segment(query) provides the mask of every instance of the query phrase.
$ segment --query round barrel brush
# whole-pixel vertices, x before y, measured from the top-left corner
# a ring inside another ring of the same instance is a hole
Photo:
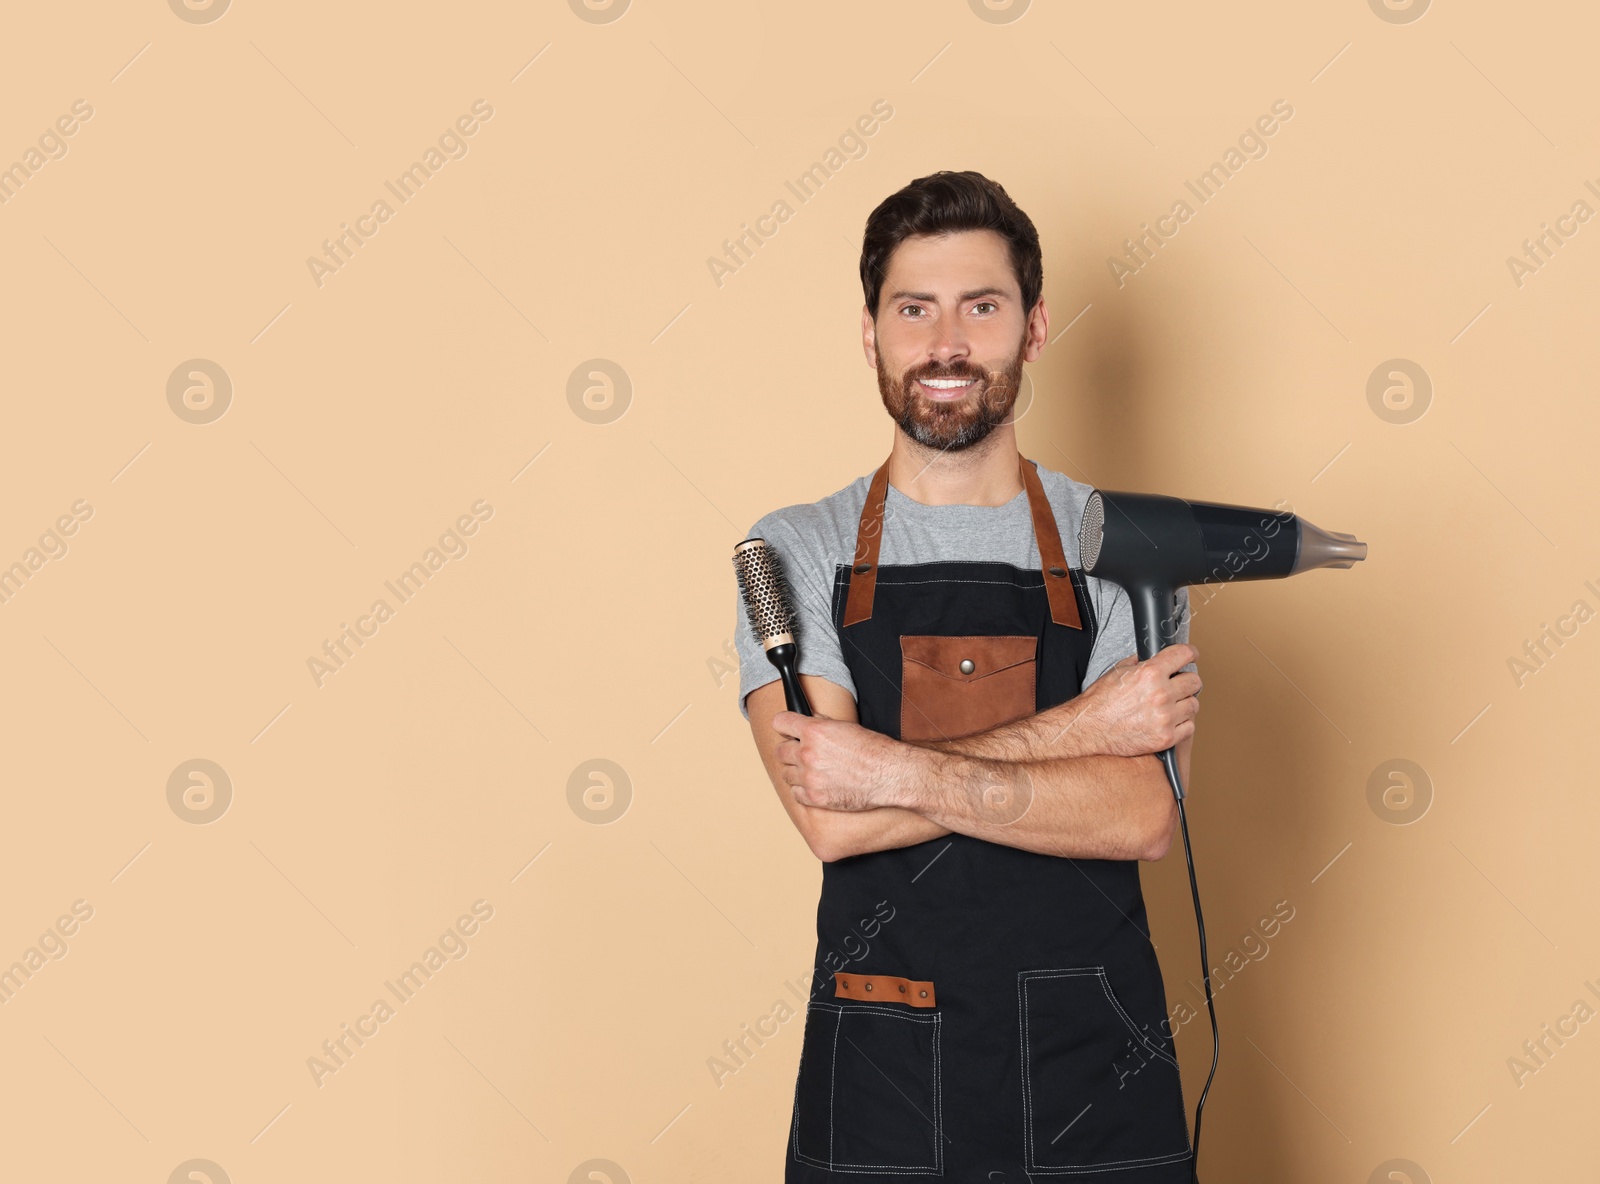
[[[777,556],[763,538],[751,537],[734,548],[733,561],[749,624],[754,636],[761,641],[768,659],[777,670],[782,681],[788,709],[812,717],[813,712],[799,680],[797,671],[798,649],[792,630],[796,616]]]

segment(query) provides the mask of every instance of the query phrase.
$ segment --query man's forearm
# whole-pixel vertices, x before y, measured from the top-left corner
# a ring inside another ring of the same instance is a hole
[[[1044,760],[1006,761],[926,748],[907,758],[913,773],[903,780],[895,803],[950,831],[1043,854],[1078,858],[1149,859],[1169,841],[1177,811],[1160,763],[1152,756],[1125,757],[1101,754]]]
[[[825,863],[850,856],[908,846],[953,833],[949,828],[912,810],[894,806],[883,806],[866,810],[850,811],[807,806],[807,819],[814,831],[811,844],[818,855]]]
[[[1085,713],[1082,699],[1074,699],[1035,715],[990,730],[953,740],[904,742],[928,749],[1003,760],[1026,760],[1033,756],[1046,760],[1051,754],[1091,752],[1099,737],[1091,726],[1078,726]],[[835,810],[811,806],[810,820],[817,833],[812,845],[825,863],[855,855],[907,846],[951,834],[956,829],[914,809],[897,806],[882,806],[866,810]]]
[[[1041,761],[1067,757],[1081,757],[1102,754],[1106,751],[1102,730],[1087,701],[1081,695],[1036,714],[983,731],[952,739],[922,740],[908,742],[935,751],[1003,761]]]

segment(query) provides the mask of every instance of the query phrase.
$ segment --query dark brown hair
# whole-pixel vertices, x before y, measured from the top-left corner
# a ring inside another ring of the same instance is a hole
[[[1024,314],[1031,310],[1042,292],[1042,255],[1036,227],[999,184],[974,171],[945,171],[918,178],[880,203],[867,218],[859,268],[867,307],[877,316],[882,283],[892,253],[907,237],[984,229],[995,231],[1006,240],[1013,269],[1021,290]]]

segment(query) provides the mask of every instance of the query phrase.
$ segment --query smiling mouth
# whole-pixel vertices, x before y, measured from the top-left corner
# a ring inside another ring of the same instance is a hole
[[[950,401],[961,398],[968,390],[977,385],[978,379],[971,377],[957,378],[929,378],[915,380],[925,396],[936,401]]]

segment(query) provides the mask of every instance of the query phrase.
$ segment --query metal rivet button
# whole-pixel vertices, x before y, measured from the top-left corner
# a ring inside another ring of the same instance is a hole
[[[971,674],[975,669],[975,663],[970,659],[963,659],[959,664],[959,668],[963,674]]]
[[[927,991],[922,989],[919,993],[920,997],[927,998]]]
[[[1064,577],[1068,574],[1065,569],[1058,567],[1049,568],[1049,574],[1055,577]]]
[[[869,992],[873,990],[873,984],[869,982],[865,986],[865,990]]]
[[[906,992],[907,988],[904,984],[900,984],[898,989],[902,993]]]
[[[853,570],[858,574],[864,574],[870,571],[872,567],[872,564],[863,563],[855,566]]]

